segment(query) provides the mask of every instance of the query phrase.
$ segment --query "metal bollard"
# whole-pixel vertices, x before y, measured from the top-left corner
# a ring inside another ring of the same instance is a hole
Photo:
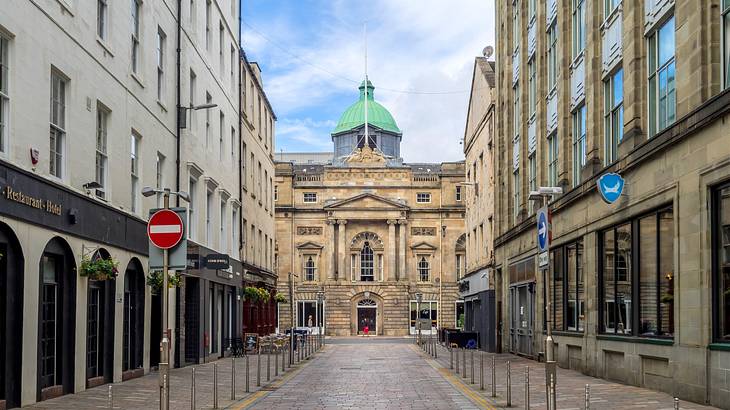
[[[529,366],[526,366],[525,369],[525,410],[529,410],[530,406],[530,391],[529,370]]]
[[[480,390],[484,391],[484,352],[480,352],[480,374],[479,378],[480,382]]]
[[[168,392],[166,393],[169,394],[169,392],[167,384],[167,374],[164,374],[163,377],[163,394],[161,397],[161,403],[165,403],[169,400],[168,399],[167,397],[164,397],[164,392]]]
[[[455,370],[456,375],[458,375],[460,370],[459,369],[459,350],[455,350],[457,351],[454,353],[456,361],[456,365]],[[454,349],[454,348],[452,345],[452,353]]]
[[[590,408],[590,387],[587,383],[585,386],[585,410],[589,410]]]
[[[286,352],[287,354],[289,350],[287,344],[285,343],[282,347],[281,355],[282,353],[281,369],[282,375],[285,373],[286,369]]]
[[[470,368],[470,383],[473,384],[475,383],[474,362],[474,349],[471,349],[470,352],[470,363],[471,361]]]
[[[434,358],[437,359],[438,357],[438,350],[439,342],[438,344],[438,339],[437,337],[434,341]]]
[[[112,387],[111,383],[108,387],[108,407],[109,409],[113,409],[113,398],[112,391]]]
[[[507,361],[507,398],[507,407],[511,407],[511,365],[510,361]]]
[[[257,380],[256,384],[259,388],[261,385],[261,348],[262,347],[258,346],[257,351]]]
[[[217,381],[217,363],[214,363],[213,366],[213,409],[218,409],[218,394],[217,390],[218,386]]]
[[[235,399],[235,357],[232,358],[231,377],[231,400],[234,401]]]
[[[195,410],[196,400],[196,394],[195,390],[196,386],[195,379],[195,371],[196,371],[195,367],[192,368],[191,383],[191,410]]]
[[[270,381],[271,375],[271,359],[270,361],[271,353],[271,348],[269,345],[269,347],[266,354],[267,361],[266,362],[267,367],[266,372],[266,380],[267,382]]]
[[[467,377],[467,367],[466,352],[466,348],[462,348],[462,365],[463,363],[462,370],[462,376],[465,380]]]
[[[557,410],[556,407],[556,403],[552,400],[555,396],[555,381],[553,373],[552,375],[551,373],[550,377],[548,389],[549,396],[548,397],[548,409],[553,410]]]
[[[454,359],[453,348],[449,348],[450,358],[450,364],[449,368],[453,370],[454,366]]]
[[[496,391],[496,365],[495,356],[493,353],[492,357],[491,370],[491,397],[495,397],[497,396]]]
[[[297,345],[297,362],[301,362],[301,356],[302,346],[302,342],[300,337],[298,337],[297,340],[298,340]]]
[[[275,359],[275,377],[278,377],[279,371],[279,350],[281,349],[275,349],[274,355]]]
[[[249,356],[247,353],[245,356],[245,392],[248,393],[250,392],[250,386],[249,365]]]
[[[674,399],[674,408],[675,410],[679,410],[680,408],[679,400],[676,396]]]

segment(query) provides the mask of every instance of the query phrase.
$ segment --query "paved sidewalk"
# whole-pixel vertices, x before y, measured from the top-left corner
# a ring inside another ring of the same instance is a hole
[[[393,340],[385,344],[383,340],[365,345],[356,339],[346,343],[339,339],[337,343],[328,344],[316,359],[280,387],[253,403],[244,402],[230,407],[235,410],[244,408],[263,409],[473,409],[485,407],[486,402],[479,406],[462,392],[458,390],[436,369],[431,366],[412,344],[406,344]]]
[[[223,409],[235,402],[231,400],[231,374],[233,359],[225,358],[214,362],[171,370],[170,409],[191,409],[192,368],[195,367],[196,389],[196,409],[213,409],[213,379],[214,365],[217,365],[218,392],[218,406]],[[158,372],[153,372],[145,376],[120,383],[113,384],[113,409],[159,409]],[[286,374],[282,377],[281,362],[282,354],[278,360],[278,377],[276,376],[275,355],[271,354],[269,368],[271,381],[267,382],[267,355],[261,354],[261,387],[256,387],[257,363],[257,355],[249,356],[250,393],[245,393],[245,358],[235,358],[236,402],[276,383],[306,365],[311,360],[303,360],[301,364],[297,362],[290,368],[286,366]],[[78,410],[108,408],[108,384],[80,392],[41,402],[26,407],[30,409],[63,409]],[[316,357],[318,353],[309,358]]]
[[[428,362],[461,380],[475,392],[498,408],[506,408],[507,361],[511,362],[512,408],[525,409],[525,368],[529,366],[530,394],[530,409],[546,409],[545,378],[544,364],[515,355],[483,353],[484,357],[484,390],[480,391],[479,352],[474,352],[474,384],[471,384],[471,351],[467,351],[466,378],[462,377],[464,362],[460,353],[459,358],[459,373],[457,377],[454,370],[449,370],[450,362],[449,350],[437,344],[438,358],[434,359],[414,345]],[[562,410],[585,409],[585,386],[590,384],[590,409],[663,409],[670,410],[674,408],[674,398],[668,394],[643,388],[626,385],[588,376],[576,371],[557,368],[557,409]],[[497,397],[491,397],[491,356],[495,357]],[[713,409],[715,408],[685,401],[680,401],[680,409]]]

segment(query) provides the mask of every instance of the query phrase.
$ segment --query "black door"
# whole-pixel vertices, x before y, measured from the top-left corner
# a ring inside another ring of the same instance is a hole
[[[368,329],[368,334],[376,334],[376,317],[377,309],[369,307],[359,307],[358,310],[358,333],[364,333],[366,326]]]
[[[0,222],[0,403],[5,402],[5,408],[12,408],[20,406],[22,349],[23,313],[23,268],[24,262],[21,249],[17,239],[9,227]]]
[[[161,328],[162,325],[161,318],[162,294],[151,294],[151,315],[150,319],[151,323],[150,334],[150,368],[157,368],[160,360],[160,345],[162,333]]]
[[[133,261],[125,272],[124,285],[124,306],[123,329],[123,371],[126,371],[143,368],[143,363],[144,317],[144,278],[141,267],[138,261]]]

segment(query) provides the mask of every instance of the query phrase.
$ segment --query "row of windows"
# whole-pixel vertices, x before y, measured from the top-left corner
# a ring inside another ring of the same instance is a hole
[[[266,102],[263,98],[261,93],[257,93],[256,90],[254,75],[249,73],[246,68],[241,71],[242,94],[241,111],[246,117],[250,117],[250,122],[256,129],[259,141],[264,143],[265,150],[270,153],[274,153],[274,124],[273,113],[268,110]]]
[[[243,259],[255,265],[273,270],[274,272],[277,257],[275,250],[274,238],[263,232],[262,228],[257,228],[254,223],[249,224],[245,217],[242,222],[244,236],[242,238],[244,243],[243,252],[244,250]],[[249,232],[247,236],[246,232]]]
[[[317,203],[317,199],[318,197],[316,192],[304,192],[302,195],[302,199],[304,203]],[[416,203],[431,203],[431,193],[418,192],[416,195]],[[461,186],[455,186],[455,197],[457,202],[462,201],[462,193]],[[278,190],[277,193],[275,200],[278,200]]]
[[[224,253],[236,254],[238,248],[240,207],[236,204],[231,204],[229,213],[229,198],[220,191],[216,202],[216,190],[214,186],[205,186],[205,205],[204,212],[205,230],[203,238],[199,238],[198,227],[199,215],[198,217],[199,178],[190,177],[188,188],[189,197],[188,210],[188,237],[192,240],[199,241],[203,240],[206,245],[212,248],[216,248],[214,242],[216,235],[215,217],[217,216],[218,244],[217,249]]]
[[[270,175],[268,170],[264,169],[264,166],[261,161],[257,159],[253,151],[247,156],[248,146],[244,141],[242,144],[242,159],[241,163],[242,171],[242,185],[244,189],[248,191],[253,198],[258,198],[261,205],[268,211],[273,212],[273,201],[277,201],[275,197],[277,194],[273,179],[273,173]]]

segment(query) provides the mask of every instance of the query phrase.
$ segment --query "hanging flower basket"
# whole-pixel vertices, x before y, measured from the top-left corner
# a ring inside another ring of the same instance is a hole
[[[158,294],[161,289],[162,289],[163,281],[162,271],[152,271],[147,277],[146,281],[147,285],[152,288],[153,293]],[[181,277],[177,272],[172,274],[168,274],[168,288],[173,288],[179,286],[181,281]]]
[[[259,295],[258,288],[254,287],[245,287],[243,291],[246,300],[252,303],[256,303],[259,299]]]
[[[93,259],[89,258],[83,258],[79,270],[79,275],[83,277],[87,277],[91,280],[110,280],[116,278],[118,274],[118,262],[112,258],[107,259],[101,258],[97,258]]]
[[[287,303],[287,298],[281,293],[277,293],[274,298],[275,302],[280,303]]]
[[[261,288],[257,288],[257,290],[259,293],[259,301],[266,303],[270,301],[271,295],[266,289]]]

